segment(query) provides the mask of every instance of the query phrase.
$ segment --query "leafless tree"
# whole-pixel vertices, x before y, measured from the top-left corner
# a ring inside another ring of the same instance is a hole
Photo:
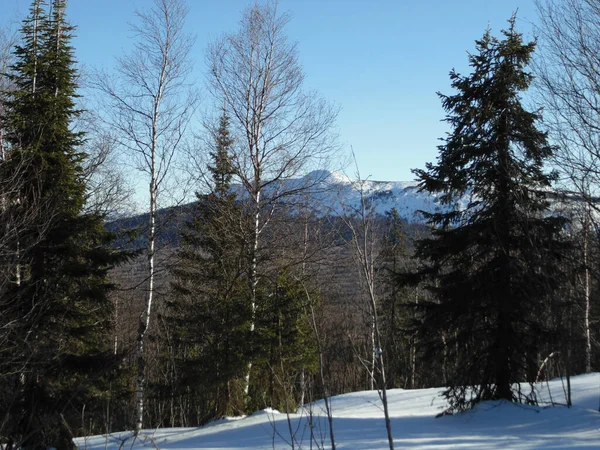
[[[134,191],[132,181],[127,178],[123,164],[121,164],[119,140],[118,136],[105,127],[96,113],[82,102],[79,106],[82,111],[81,116],[77,118],[76,127],[85,133],[85,140],[81,146],[86,158],[82,161],[85,178],[86,189],[86,202],[85,211],[100,214],[109,219],[133,214],[135,207],[133,197]]]
[[[231,119],[232,132],[237,140],[233,160],[235,170],[249,203],[248,213],[252,216],[252,228],[249,233],[248,278],[249,299],[253,316],[256,312],[256,294],[259,281],[259,263],[263,231],[275,213],[276,204],[285,197],[289,197],[308,186],[285,184],[286,180],[322,165],[330,156],[334,141],[330,133],[338,111],[314,93],[308,93],[303,90],[304,75],[299,63],[296,45],[287,41],[285,27],[289,19],[287,15],[278,13],[276,3],[255,4],[244,12],[238,31],[224,36],[209,47],[208,56],[211,89],[219,108],[223,107]],[[251,363],[247,372],[245,389],[248,393]],[[254,329],[254,318],[251,322],[251,333]]]
[[[540,21],[536,31],[539,36],[539,47],[536,58],[535,71],[537,87],[544,105],[544,119],[560,148],[558,154],[560,166],[578,190],[588,198],[597,193],[600,186],[600,106],[600,4],[593,0],[537,0]]]
[[[590,286],[588,236],[591,222],[596,215],[590,212],[600,210],[597,199],[600,192],[600,3],[595,0],[536,0],[540,20],[536,31],[539,36],[539,49],[535,67],[538,91],[545,106],[544,117],[553,138],[559,146],[557,165],[568,178],[569,182],[588,205],[583,214],[581,221],[584,232],[585,283],[584,281],[585,314],[584,331],[586,338],[586,371],[591,371]]]
[[[322,400],[324,403],[329,429],[329,434],[331,450],[336,450],[336,446],[330,394],[328,387],[328,381],[325,373],[326,369],[323,340],[319,328],[317,321],[314,307],[310,292],[303,282],[302,286],[305,292],[307,299],[307,308],[308,310],[311,329],[314,334],[314,338],[317,345],[319,365],[318,375],[320,383],[322,387]],[[309,410],[310,418],[312,421],[312,406],[309,405]],[[311,428],[311,434],[315,432],[311,426]]]
[[[364,287],[365,301],[370,317],[371,360],[368,368],[371,379],[371,389],[377,388],[382,402],[385,420],[388,442],[390,450],[394,450],[394,444],[388,406],[385,358],[383,351],[382,334],[380,328],[380,323],[378,303],[378,278],[376,269],[381,251],[377,244],[378,234],[375,222],[375,207],[373,199],[368,196],[366,181],[360,177],[360,173],[357,167],[356,172],[356,179],[353,183],[353,188],[359,193],[359,201],[357,205],[344,205],[344,221],[350,232],[350,243],[353,251],[352,253]]]
[[[145,350],[146,337],[150,322],[155,289],[156,215],[161,195],[165,194],[172,179],[173,164],[183,143],[197,100],[187,81],[191,70],[189,54],[194,39],[183,31],[188,9],[183,0],[155,0],[151,9],[136,12],[137,23],[131,26],[137,38],[133,53],[118,59],[117,76],[113,81],[107,76],[100,77],[97,86],[108,100],[106,120],[110,123],[120,146],[127,151],[128,157],[136,160],[137,168],[147,175],[149,190],[149,215],[147,249],[148,269],[145,307],[140,317],[138,334],[137,357],[138,374],[136,384],[136,433],[142,429],[144,412]]]

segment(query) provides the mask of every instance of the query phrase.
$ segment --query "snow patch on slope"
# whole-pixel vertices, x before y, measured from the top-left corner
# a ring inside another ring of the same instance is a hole
[[[438,198],[426,192],[419,192],[416,181],[386,181],[362,180],[352,180],[342,173],[323,171],[315,171],[306,175],[302,180],[310,180],[311,206],[322,214],[343,215],[349,215],[360,210],[361,204],[361,191],[364,198],[365,204],[371,206],[376,214],[383,215],[394,207],[401,217],[409,221],[422,222],[419,211],[434,212],[442,211],[445,207],[441,205]],[[458,205],[461,209],[467,206],[466,200]],[[298,181],[289,179],[286,183],[293,185]]]

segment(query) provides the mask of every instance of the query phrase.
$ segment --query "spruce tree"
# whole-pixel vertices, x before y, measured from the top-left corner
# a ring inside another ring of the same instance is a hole
[[[65,0],[53,0],[49,16],[44,13],[46,6],[42,0],[33,0],[30,15],[23,24],[23,44],[14,51],[17,59],[11,77],[16,89],[10,96],[5,119],[10,157],[2,167],[2,178],[23,180],[18,189],[5,203],[15,216],[28,215],[13,245],[16,262],[14,266],[14,283],[4,294],[0,314],[7,344],[2,348],[0,378],[3,388],[12,388],[12,395],[1,399],[7,419],[2,430],[3,439],[15,448],[73,448],[72,433],[83,432],[80,428],[83,407],[90,419],[102,417],[99,400],[103,397],[103,383],[111,371],[111,359],[108,335],[110,331],[111,304],[106,295],[112,286],[108,280],[108,270],[115,264],[126,259],[128,255],[110,248],[113,236],[105,230],[103,216],[83,213],[86,189],[82,162],[86,155],[79,150],[84,135],[73,130],[73,122],[79,113],[76,107],[76,72],[71,41],[73,28],[65,20]]]
[[[232,204],[235,199],[235,194],[230,192],[231,182],[233,174],[233,168],[231,159],[232,155],[231,152],[234,141],[230,135],[230,118],[224,111],[219,118],[219,126],[214,134],[215,148],[209,153],[213,161],[213,166],[209,165],[208,169],[211,174],[213,183],[213,196],[220,201],[227,201]]]
[[[250,385],[250,405],[254,410],[269,407],[288,412],[297,411],[302,394],[302,375],[307,378],[316,373],[318,365],[317,347],[306,310],[307,298],[305,288],[289,269],[279,269],[275,279],[268,283],[264,282],[260,284],[258,308],[260,320],[256,320],[256,329],[252,336],[253,353],[252,358],[252,381]]]
[[[242,388],[242,379],[249,355],[249,328],[250,312],[247,306],[244,273],[246,246],[243,230],[247,227],[242,210],[230,185],[233,173],[230,160],[233,141],[229,133],[229,118],[223,113],[214,134],[214,148],[209,152],[212,161],[208,168],[212,178],[211,192],[207,194],[198,193],[193,217],[182,233],[182,242],[178,252],[180,260],[174,271],[173,295],[169,303],[168,320],[179,349],[176,363],[181,377],[180,384],[194,396],[199,408],[203,411],[200,422],[219,417],[243,413],[245,406],[245,395]]]
[[[466,76],[451,72],[453,95],[440,95],[451,130],[440,147],[437,164],[428,163],[425,170],[415,170],[421,189],[438,198],[442,206],[441,211],[424,214],[432,230],[431,236],[417,242],[417,257],[424,262],[416,278],[426,283],[435,300],[427,303],[423,329],[430,343],[434,342],[452,364],[447,395],[453,408],[461,409],[487,399],[523,400],[519,390],[515,391],[513,382],[534,381],[538,350],[547,337],[541,317],[547,301],[565,279],[559,264],[566,248],[561,235],[566,220],[549,212],[548,193],[554,176],[544,171],[544,163],[554,153],[546,134],[535,127],[541,118],[537,112],[527,111],[522,104],[521,94],[529,87],[533,77],[525,70],[535,47],[535,42],[525,43],[516,31],[514,16],[501,40],[492,36],[489,30],[476,43],[476,52],[468,57],[473,72]]]

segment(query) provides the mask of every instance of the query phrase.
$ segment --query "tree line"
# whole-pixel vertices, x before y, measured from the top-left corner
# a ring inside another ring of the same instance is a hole
[[[17,37],[0,33],[0,307],[0,447],[5,448],[73,448],[72,437],[131,429],[136,437],[149,427],[197,426],[221,417],[239,415],[268,407],[290,412],[323,398],[328,418],[329,445],[335,449],[335,425],[328,399],[335,394],[364,389],[379,390],[390,449],[395,445],[387,405],[387,389],[445,386],[450,411],[460,411],[486,399],[537,403],[537,382],[549,377],[591,372],[599,360],[595,329],[597,298],[597,132],[595,116],[600,11],[591,0],[540,1],[540,58],[533,58],[537,43],[524,41],[513,16],[498,38],[488,29],[469,55],[470,74],[450,73],[452,94],[439,94],[450,130],[440,143],[438,160],[414,171],[419,189],[437,198],[440,207],[413,224],[393,209],[382,216],[358,168],[352,186],[360,199],[328,215],[326,205],[315,206],[339,147],[334,131],[337,109],[317,94],[303,88],[304,75],[296,46],[284,34],[289,18],[273,3],[257,3],[244,11],[238,30],[214,42],[207,51],[209,89],[216,113],[198,129],[193,119],[201,100],[189,79],[191,38],[183,32],[188,7],[181,0],[155,0],[150,8],[136,13],[134,50],[119,59],[114,72],[91,74],[91,87],[100,99],[97,117],[85,111],[65,0],[34,0]],[[148,183],[146,226],[134,230],[105,225],[129,198],[125,181],[114,162],[134,164]],[[161,211],[161,204],[178,205],[187,186],[197,192],[182,221],[179,207]],[[160,237],[175,229],[177,245]],[[532,83],[537,96],[524,97]],[[177,169],[183,160],[190,177]]]

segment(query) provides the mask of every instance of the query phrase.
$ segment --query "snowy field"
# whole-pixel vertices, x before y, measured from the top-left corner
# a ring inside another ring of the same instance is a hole
[[[600,415],[598,411],[600,396],[600,374],[596,373],[572,378],[573,408],[562,406],[525,406],[502,402],[484,402],[469,412],[435,418],[445,407],[445,401],[440,397],[441,389],[406,390],[399,389],[388,391],[394,439],[396,449],[600,449]],[[185,449],[281,449],[292,448],[292,435],[294,449],[309,449],[330,448],[327,418],[321,402],[312,405],[312,439],[310,423],[310,410],[306,409],[289,416],[273,411],[261,411],[243,418],[224,419],[199,428],[146,430],[135,442],[130,438],[121,446],[130,433],[76,439],[79,449],[127,449],[134,448]],[[337,449],[352,449],[363,450],[388,448],[381,404],[376,392],[366,391],[332,397],[333,425]],[[540,399],[548,400],[550,395],[556,403],[565,403],[563,384],[559,379],[538,386]]]

